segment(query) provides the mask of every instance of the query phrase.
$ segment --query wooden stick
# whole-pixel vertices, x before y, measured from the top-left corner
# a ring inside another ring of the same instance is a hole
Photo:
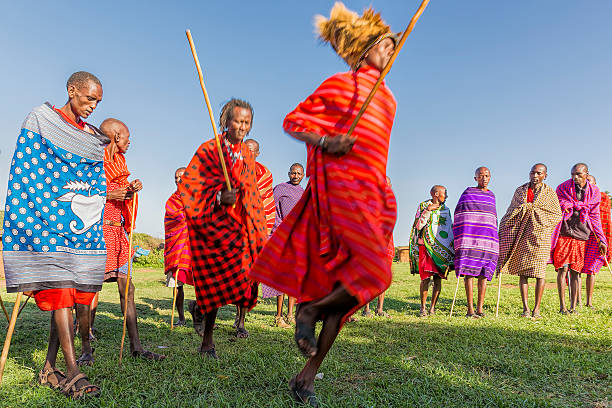
[[[135,216],[135,211],[136,199],[137,195],[135,192],[132,202],[131,229],[129,235],[128,258],[128,270],[125,290],[124,295],[125,296],[123,312],[123,328],[120,351],[119,358],[119,366],[121,366],[124,343],[126,331],[127,313],[127,307],[129,295],[129,285],[131,277],[132,257],[132,247],[133,235]]]
[[[498,317],[500,300],[501,290],[501,275],[502,277],[501,270],[498,276],[498,288],[497,299],[496,308],[495,317]]]
[[[178,267],[175,273],[174,282],[173,298],[171,316],[171,322],[170,327],[172,331],[173,328],[173,323],[175,307],[176,303],[177,293],[178,280],[177,282],[178,274]]]
[[[8,323],[9,321],[10,323],[10,318],[7,310],[2,300],[2,298],[0,295],[0,305],[3,310],[4,313]]]
[[[232,188],[227,169],[216,126],[210,102],[203,79],[203,75],[193,40],[189,29],[185,31],[189,42],[198,74],[201,87],[205,98],[206,104],[211,122],[214,136],[222,169],[228,190],[232,190]]]
[[[602,255],[609,271],[612,277],[612,269],[611,269],[609,264],[607,260],[607,253],[603,255]],[[601,243],[601,242],[598,237],[594,234],[593,235],[596,239],[599,246]],[[610,243],[607,244],[610,245]]]
[[[27,296],[27,297],[24,303],[20,308],[18,312],[17,318],[20,314],[27,304],[27,303],[31,297],[32,296]]]
[[[449,317],[452,317],[453,310],[457,294],[459,285],[459,283],[461,275],[460,274],[457,278],[457,283],[456,288],[454,294],[453,301],[451,306],[450,313]]]
[[[610,268],[610,266],[607,260],[607,257],[604,257],[604,259],[606,263],[608,269],[612,277],[612,268]]]
[[[403,46],[408,36],[412,31],[415,25],[429,2],[429,0],[423,0],[417,11],[413,16],[407,28],[404,32],[399,42],[395,47],[395,49],[389,61],[381,73],[378,79],[355,118],[347,134],[347,137],[351,135],[372,99],[386,75],[387,75],[399,52]]]
[[[14,331],[15,326],[18,314],[19,306],[23,292],[18,292],[17,296],[12,312],[4,344],[0,358],[0,384],[1,386],[4,369],[7,359],[12,336]]]

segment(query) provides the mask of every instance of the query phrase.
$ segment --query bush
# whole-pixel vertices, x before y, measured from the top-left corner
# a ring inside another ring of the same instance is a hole
[[[134,259],[134,265],[145,267],[164,267],[164,253],[163,249],[152,249],[149,255],[145,256],[142,256],[138,258]]]
[[[163,246],[164,242],[162,239],[156,238],[144,233],[134,233],[133,238],[133,245],[152,251],[146,256],[142,256],[134,260],[134,265],[145,267],[164,267],[164,251]]]

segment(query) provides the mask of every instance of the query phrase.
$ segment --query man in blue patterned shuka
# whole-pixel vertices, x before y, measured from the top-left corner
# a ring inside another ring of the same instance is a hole
[[[43,369],[39,373],[39,383],[59,390],[73,398],[96,395],[101,389],[90,383],[77,366],[72,332],[73,326],[71,310],[75,304],[89,305],[93,297],[102,287],[106,254],[102,230],[102,212],[105,200],[106,186],[103,168],[103,147],[109,140],[95,128],[82,120],[92,113],[102,98],[102,85],[95,76],[86,72],[76,72],[67,81],[68,102],[59,109],[47,103],[34,109],[25,120],[20,133],[11,165],[4,220],[3,253],[7,292],[31,291],[40,310],[51,311],[51,323],[47,355]],[[65,373],[56,368],[57,353],[61,345],[66,365]]]

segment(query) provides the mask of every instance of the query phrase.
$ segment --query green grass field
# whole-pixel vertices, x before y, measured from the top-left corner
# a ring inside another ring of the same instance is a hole
[[[418,277],[410,275],[406,265],[394,264],[394,282],[388,292],[385,306],[393,319],[359,317],[359,321],[346,325],[320,370],[323,375],[315,384],[322,407],[406,407],[410,406],[537,407],[559,406],[590,407],[612,407],[612,277],[604,269],[597,278],[594,302],[597,310],[581,309],[579,315],[559,316],[553,270],[549,270],[541,320],[535,321],[519,317],[521,309],[516,277],[504,276],[499,318],[494,317],[497,283],[493,280],[486,297],[486,318],[478,320],[465,319],[465,295],[461,284],[453,318],[448,317],[456,281],[453,276],[443,287],[437,315],[426,318],[418,318]],[[294,407],[286,383],[305,363],[293,343],[293,331],[272,327],[275,305],[272,300],[262,301],[248,316],[247,325],[251,338],[236,340],[231,329],[234,307],[221,308],[215,338],[220,361],[202,360],[196,351],[201,339],[193,332],[190,316],[187,312],[188,326],[169,330],[171,290],[163,286],[161,269],[136,269],[135,280],[141,338],[145,346],[169,356],[164,362],[149,362],[126,357],[121,368],[117,365],[122,323],[116,284],[105,284],[101,296],[96,326],[101,334],[95,344],[96,365],[84,369],[92,382],[102,387],[100,398],[71,402],[56,391],[36,385],[36,379],[45,357],[49,320],[48,313],[40,312],[31,300],[18,320],[0,393],[0,407],[53,407],[76,406],[137,407]],[[16,296],[3,294],[3,298],[10,310]],[[2,316],[0,326],[2,343],[8,325]],[[193,289],[187,288],[186,297],[193,300]]]

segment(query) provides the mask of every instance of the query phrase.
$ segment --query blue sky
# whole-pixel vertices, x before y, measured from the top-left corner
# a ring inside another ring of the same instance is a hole
[[[88,121],[96,125],[109,116],[123,120],[131,130],[132,144],[126,158],[132,174],[143,181],[137,230],[162,237],[164,202],[174,190],[173,169],[188,163],[199,144],[213,136],[184,29],[192,29],[215,114],[231,96],[249,100],[256,110],[251,135],[261,143],[260,161],[272,170],[276,183],[286,181],[289,164],[305,161],[305,147],[282,132],[282,118],[328,76],[348,69],[329,47],[316,41],[312,24],[314,14],[328,14],[333,1],[235,2],[205,1],[5,2],[0,20],[0,107],[0,196],[5,197],[10,160],[21,124],[31,108],[48,101],[59,106],[66,102],[65,81],[72,72],[84,69],[98,75],[104,86],[104,100]],[[394,234],[397,245],[407,244],[416,204],[426,198],[433,183],[447,185],[451,209],[466,186],[473,185],[473,170],[482,164],[491,167],[493,177],[490,188],[496,193],[499,217],[505,212],[515,188],[526,181],[530,165],[540,161],[549,165],[548,183],[554,186],[568,178],[572,163],[587,161],[602,190],[612,190],[612,165],[610,160],[612,43],[612,2],[551,0],[501,2],[486,0],[432,0],[393,66],[387,80],[399,103],[391,140],[388,169],[398,201],[398,221]],[[404,30],[420,1],[345,1],[346,6],[360,12],[371,4],[396,31]]]

